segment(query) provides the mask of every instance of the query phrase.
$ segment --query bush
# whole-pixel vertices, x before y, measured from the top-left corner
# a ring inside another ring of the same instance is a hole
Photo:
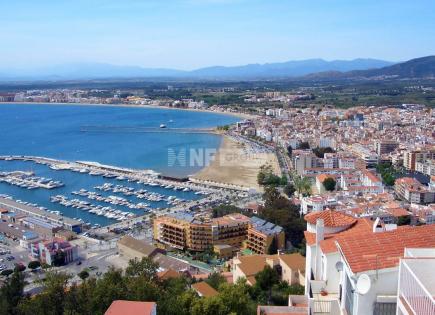
[[[0,274],[3,276],[7,276],[6,277],[13,273],[13,270],[11,269],[7,269],[3,270]]]
[[[326,191],[334,191],[336,187],[336,182],[333,178],[329,177],[323,181],[323,185]]]
[[[78,276],[83,280],[87,279],[89,276],[89,272],[85,270],[82,270],[82,271],[78,273]]]
[[[34,270],[40,267],[41,265],[39,261],[30,261],[28,265],[28,268]]]

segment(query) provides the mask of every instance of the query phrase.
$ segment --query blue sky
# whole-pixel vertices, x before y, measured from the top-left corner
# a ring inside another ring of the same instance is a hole
[[[0,0],[0,68],[44,67],[48,65],[77,62],[101,62],[122,65],[137,65],[147,67],[166,67],[182,69],[190,69],[213,65],[234,65],[271,62],[313,58],[336,59],[349,59],[367,57],[398,61],[416,57],[435,54],[435,1],[367,0],[206,0],[51,0]]]

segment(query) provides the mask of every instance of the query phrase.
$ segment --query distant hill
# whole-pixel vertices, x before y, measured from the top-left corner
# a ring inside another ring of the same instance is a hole
[[[291,61],[280,63],[252,64],[240,66],[229,67],[219,66],[203,68],[191,71],[185,71],[172,69],[152,68],[145,68],[134,66],[122,66],[100,63],[74,63],[29,70],[7,70],[1,69],[0,80],[60,80],[83,79],[120,78],[142,78],[165,77],[171,78],[242,79],[269,78],[298,77],[313,73],[329,71],[333,71],[344,72],[356,70],[364,70],[385,67],[393,64],[392,62],[374,59],[337,60],[331,61],[326,61],[322,59],[307,59],[309,60]]]
[[[383,67],[394,63],[387,61],[372,59],[338,60],[330,61],[326,61],[322,59],[307,59],[309,60],[291,61],[280,63],[252,64],[242,66],[228,67],[219,66],[213,67],[209,67],[191,71],[190,75],[197,77],[241,78],[259,78],[294,77],[304,76],[311,73],[315,73],[325,71],[339,71],[341,72],[355,70],[364,70]]]
[[[435,78],[435,56],[428,56],[409,60],[405,62],[385,67],[379,69],[375,69],[362,71],[352,71],[350,75],[354,76],[374,77],[381,76],[397,76],[403,78]]]
[[[435,78],[435,56],[428,56],[409,60],[408,61],[376,69],[362,70],[343,72],[322,72],[310,74],[305,77],[311,79],[331,79],[364,78],[392,77],[401,78]]]

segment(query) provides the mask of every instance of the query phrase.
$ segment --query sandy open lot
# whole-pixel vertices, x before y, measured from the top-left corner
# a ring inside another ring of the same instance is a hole
[[[233,184],[249,188],[261,189],[257,183],[257,177],[259,170],[262,165],[269,164],[273,167],[275,173],[280,176],[280,171],[278,161],[276,155],[271,153],[258,153],[247,144],[236,141],[233,137],[224,136],[221,147],[210,165],[191,177],[197,179],[211,181],[227,184]]]

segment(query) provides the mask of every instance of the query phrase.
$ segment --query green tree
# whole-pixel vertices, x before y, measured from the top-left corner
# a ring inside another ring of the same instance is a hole
[[[15,271],[11,269],[6,269],[2,271],[1,271],[0,275],[8,277],[10,275]]]
[[[213,218],[221,217],[232,213],[239,213],[243,210],[233,205],[231,205],[222,204],[212,208],[212,214]]]
[[[267,253],[270,255],[273,255],[277,254],[278,248],[277,239],[275,236],[272,240],[271,244],[269,245]]]
[[[303,149],[305,150],[310,149],[310,147],[309,142],[301,142],[298,146],[299,149]]]
[[[128,279],[133,279],[124,277],[121,269],[116,269],[113,267],[109,267],[108,271],[100,278],[96,281],[95,286],[92,293],[91,300],[91,314],[103,314],[114,300],[118,300],[122,299],[127,300],[129,299],[129,291],[127,285]]]
[[[40,283],[43,285],[44,294],[37,294],[34,298],[24,301],[20,306],[20,311],[25,314],[33,314],[37,315],[41,314],[52,315],[60,315],[64,314],[64,305],[67,294],[66,290],[68,281],[71,277],[65,273],[57,272],[47,272],[46,275],[45,280]]]
[[[41,265],[39,261],[30,261],[28,265],[28,268],[32,270],[33,271],[40,267]]]
[[[24,284],[24,275],[20,272],[14,271],[11,277],[8,278],[0,289],[0,314],[3,315],[18,314],[18,310],[17,307],[23,294]]]
[[[87,279],[89,276],[89,272],[85,270],[82,270],[82,271],[78,273],[78,277],[82,279],[83,280]]]
[[[292,146],[288,146],[287,149],[287,153],[289,157],[293,157],[292,156],[293,149]]]
[[[126,275],[129,277],[144,277],[149,280],[155,279],[157,274],[158,264],[154,262],[151,258],[147,257],[143,257],[141,260],[135,259],[130,260],[128,265],[126,269]]]
[[[261,166],[259,172],[257,176],[257,181],[259,185],[272,185],[277,186],[286,184],[286,178],[282,178],[278,176],[273,173],[273,170],[271,165],[268,164],[266,165]]]
[[[330,177],[328,177],[323,181],[323,185],[326,191],[334,191],[336,187],[336,182],[334,178]]]
[[[296,190],[293,184],[287,184],[284,188],[284,192],[288,197],[292,197],[294,193]]]
[[[277,271],[269,266],[270,265],[266,265],[264,269],[255,275],[256,282],[255,285],[256,286],[261,290],[267,294],[267,302],[269,305],[271,301],[272,291],[272,287],[277,284],[279,283],[279,275]]]
[[[307,177],[301,177],[297,175],[295,175],[293,176],[294,186],[299,195],[310,195],[311,193],[311,182],[309,178]]]
[[[312,150],[315,155],[319,158],[324,158],[324,154],[327,153],[335,153],[335,150],[330,147],[320,148],[318,147]]]
[[[212,287],[217,290],[218,290],[220,285],[224,283],[226,283],[226,279],[218,272],[212,272],[205,281],[207,283]]]
[[[398,218],[397,225],[400,226],[405,225],[409,225],[411,222],[411,218],[408,214],[408,216],[401,216]]]
[[[275,187],[266,187],[263,197],[265,205],[259,210],[259,216],[265,220],[280,226],[284,228],[286,239],[290,241],[294,246],[298,246],[303,239],[306,226],[304,219],[300,215],[299,207],[296,206],[280,194]]]
[[[65,264],[65,254],[62,250],[58,250],[55,254],[52,263],[52,265],[57,267],[62,266]]]

